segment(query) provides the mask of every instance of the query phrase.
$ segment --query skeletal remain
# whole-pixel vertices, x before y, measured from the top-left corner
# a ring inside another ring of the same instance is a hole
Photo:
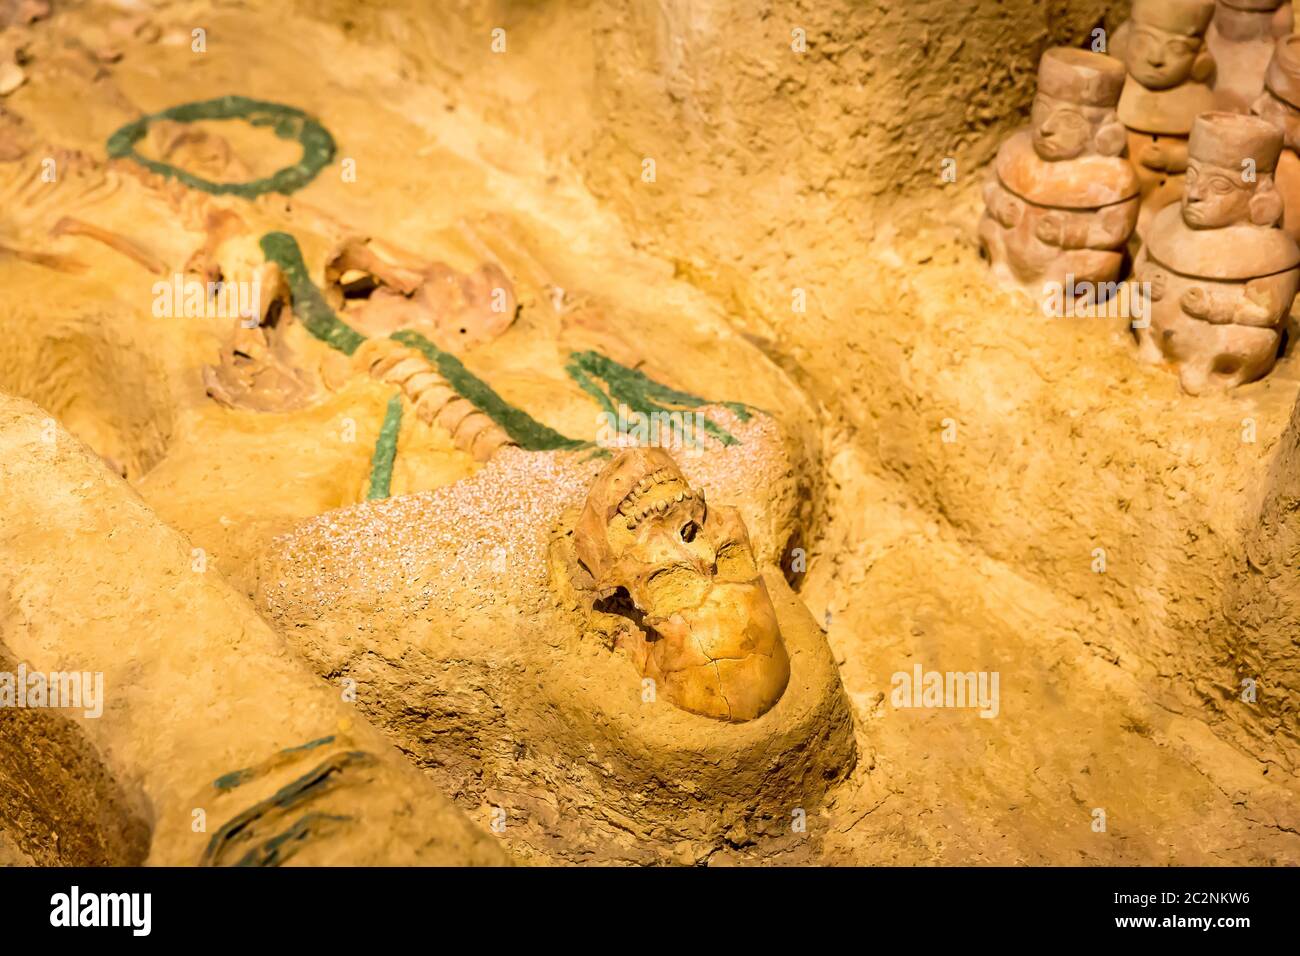
[[[232,210],[211,206],[203,211],[202,223],[205,239],[202,245],[192,253],[185,267],[185,271],[199,273],[205,282],[221,280],[226,277],[231,262],[221,260],[230,258],[232,244],[238,244],[243,237],[254,238],[245,220]],[[252,261],[256,263],[265,257],[259,254]]]
[[[130,238],[114,231],[85,222],[69,216],[65,216],[58,220],[51,230],[51,236],[78,236],[88,238],[106,245],[135,262],[143,268],[156,275],[164,274],[167,268],[165,263],[155,255]]]
[[[236,317],[218,364],[204,368],[203,375],[207,393],[223,405],[262,411],[283,411],[303,406],[315,396],[319,385],[315,372],[303,366],[285,334],[292,318],[290,290],[281,270],[274,262],[264,260],[255,237],[236,214],[212,207],[206,217],[206,243],[190,257],[185,270],[202,276],[204,283],[247,284],[251,301],[246,301],[240,292],[241,307],[252,306],[252,310]]]
[[[617,644],[672,703],[685,710],[722,720],[743,721],[761,716],[779,700],[789,679],[789,662],[770,597],[755,564],[746,529],[736,509],[706,506],[703,494],[691,488],[669,454],[658,448],[634,448],[621,451],[603,470],[592,485],[574,533],[577,559],[592,579],[594,612],[623,612],[632,623]]]
[[[84,273],[88,268],[86,264],[72,257],[14,247],[0,241],[0,258],[7,256],[12,256],[21,260],[66,273]]]
[[[235,152],[225,137],[193,124],[167,120],[156,120],[150,124],[146,137],[149,151],[163,161],[214,180],[225,181],[242,181],[252,178],[251,170]]]
[[[231,336],[221,351],[219,364],[203,368],[204,383],[208,395],[226,406],[261,411],[283,411],[301,407],[314,397],[318,389],[317,377],[311,371],[300,366],[284,334],[284,326],[292,320],[284,305],[288,293],[269,297],[270,307],[256,326],[241,317],[233,319]]]
[[[490,262],[465,275],[440,262],[420,262],[413,255],[374,240],[352,238],[341,243],[327,259],[325,274],[327,292],[335,308],[347,308],[348,322],[371,336],[387,335],[404,327],[421,332],[443,349],[455,353],[489,342],[505,332],[513,322],[518,304],[511,281],[498,266]]]
[[[31,148],[31,133],[25,122],[19,115],[7,111],[0,105],[0,163],[9,163],[23,158]]]
[[[25,163],[0,179],[0,208],[3,212],[3,227],[25,234],[48,232],[60,218],[70,214],[84,215],[102,205],[120,190],[122,181],[118,173],[93,156],[30,140],[22,146],[26,153],[40,156],[42,161]]]
[[[421,420],[442,427],[450,433],[456,447],[470,454],[478,461],[487,461],[499,448],[513,443],[505,431],[471,402],[463,397],[439,374],[422,354],[391,339],[368,339],[353,354],[353,366],[382,381],[400,386]]]
[[[0,96],[8,95],[20,87],[26,79],[25,73],[17,63],[10,60],[0,60]]]

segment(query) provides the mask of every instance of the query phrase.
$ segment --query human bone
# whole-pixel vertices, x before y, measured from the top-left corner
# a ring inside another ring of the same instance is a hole
[[[702,494],[690,488],[673,458],[660,448],[636,448],[619,452],[593,482],[576,529],[575,546],[580,561],[592,578],[592,588],[613,607],[626,600],[634,634],[621,646],[644,676],[656,682],[670,701],[686,710],[722,720],[743,721],[759,717],[776,703],[789,680],[789,662],[766,587],[760,577],[744,525],[735,509],[707,505]]]

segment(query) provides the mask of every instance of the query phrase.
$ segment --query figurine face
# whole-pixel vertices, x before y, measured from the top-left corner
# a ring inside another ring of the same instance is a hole
[[[767,711],[780,697],[789,678],[789,665],[770,597],[757,569],[743,523],[734,510],[707,507],[702,495],[692,490],[669,455],[661,450],[637,448],[621,452],[593,484],[576,533],[576,551],[602,593],[625,591],[639,617],[632,615],[643,631],[643,645],[628,650],[645,675],[655,678],[667,699],[686,710],[725,720],[749,720]]]
[[[1169,89],[1187,81],[1191,76],[1202,42],[1200,38],[1171,33],[1149,25],[1136,24],[1126,52],[1126,66],[1131,76],[1148,89],[1157,90]]]
[[[1094,133],[1094,125],[1084,108],[1040,93],[1034,100],[1031,117],[1033,142],[1036,153],[1045,160],[1054,161],[1074,159],[1088,150]]]
[[[1182,207],[1183,217],[1188,225],[1198,228],[1217,228],[1250,220],[1250,202],[1256,184],[1244,181],[1242,171],[1215,166],[1193,159],[1189,161]]]

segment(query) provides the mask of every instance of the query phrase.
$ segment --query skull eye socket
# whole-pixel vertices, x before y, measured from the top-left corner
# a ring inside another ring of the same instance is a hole
[[[691,520],[686,522],[682,527],[679,532],[681,540],[685,543],[691,543],[695,538],[699,531],[699,526],[695,521]]]

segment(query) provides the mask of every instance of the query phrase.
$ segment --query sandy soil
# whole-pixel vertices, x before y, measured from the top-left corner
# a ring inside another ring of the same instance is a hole
[[[730,164],[706,226],[691,203],[662,196],[708,193],[703,165],[643,196],[634,167],[615,174],[609,151],[567,152],[544,127],[565,122],[550,94],[528,95],[548,63],[535,37],[492,83],[484,54],[454,49],[439,63],[422,47],[375,39],[365,4],[355,19],[180,3],[150,14],[160,39],[120,39],[121,58],[103,63],[74,40],[121,17],[109,7],[73,8],[32,29],[27,83],[0,103],[21,120],[22,162],[0,166],[5,201],[0,244],[32,243],[88,265],[70,274],[0,255],[0,388],[37,401],[97,452],[114,460],[155,514],[209,554],[237,592],[254,592],[256,554],[305,519],[361,500],[369,453],[389,390],[358,379],[306,409],[269,415],[220,409],[203,394],[200,376],[228,330],[220,321],[151,318],[147,306],[152,275],[87,240],[43,240],[50,221],[72,213],[120,229],[177,269],[203,239],[158,192],[103,167],[103,140],[121,123],[172,104],[233,92],[291,103],[321,118],[359,173],[348,183],[332,168],[292,200],[263,199],[246,211],[251,223],[295,230],[311,263],[342,233],[373,234],[461,266],[501,260],[518,279],[526,317],[510,337],[468,359],[508,397],[571,434],[590,427],[590,412],[555,360],[564,322],[547,304],[559,288],[602,313],[604,333],[681,388],[770,408],[785,429],[810,495],[799,529],[812,557],[796,588],[813,617],[824,625],[856,723],[859,764],[797,840],[734,838],[687,854],[677,862],[883,864],[1294,864],[1300,861],[1293,627],[1287,618],[1263,611],[1245,556],[1277,478],[1273,461],[1296,441],[1292,414],[1300,379],[1294,344],[1271,377],[1230,396],[1188,400],[1165,370],[1139,368],[1123,319],[1050,320],[989,284],[973,238],[979,202],[974,175],[917,189],[837,225],[842,195],[782,231],[743,212],[750,170]],[[890,703],[892,674],[923,670],[998,672],[1002,699],[994,719],[968,709],[899,709]],[[394,493],[430,491],[471,473],[474,466],[431,429],[403,439],[423,451],[399,464]],[[23,191],[20,174],[53,148],[85,154],[88,181],[110,180],[109,196]],[[964,150],[988,149],[984,120],[966,118]],[[587,96],[586,56],[557,82]],[[208,52],[191,53],[188,30],[201,10]],[[634,78],[607,96],[645,105]],[[1241,702],[1240,678],[1260,680],[1260,702]],[[792,313],[790,289],[810,289],[808,310]],[[462,798],[461,807],[482,821],[488,805]],[[826,177],[801,169],[801,189]],[[531,25],[558,35],[565,20]],[[764,109],[746,103],[741,127]],[[341,440],[346,420],[364,440]]]

